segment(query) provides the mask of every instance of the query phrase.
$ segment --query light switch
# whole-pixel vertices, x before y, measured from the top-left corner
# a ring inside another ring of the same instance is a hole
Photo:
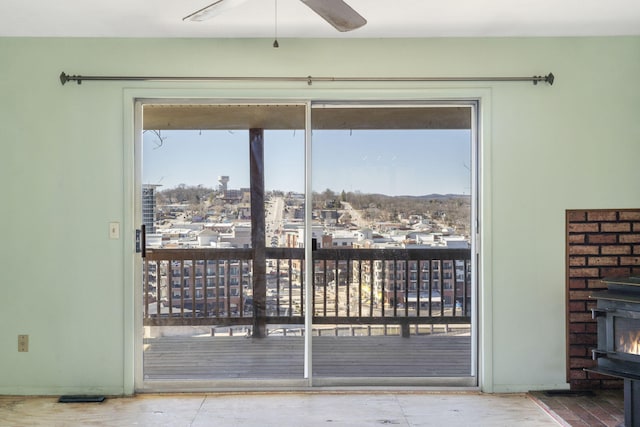
[[[119,222],[110,222],[109,225],[109,238],[112,239],[119,239],[120,237],[120,226]]]

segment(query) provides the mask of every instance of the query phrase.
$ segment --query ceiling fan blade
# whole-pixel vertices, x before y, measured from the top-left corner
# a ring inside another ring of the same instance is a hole
[[[217,0],[212,3],[190,14],[183,18],[183,21],[204,21],[209,19],[227,10],[238,6],[248,0]]]
[[[367,23],[366,19],[357,12],[342,0],[300,0],[339,31],[344,32],[351,31],[361,27]]]

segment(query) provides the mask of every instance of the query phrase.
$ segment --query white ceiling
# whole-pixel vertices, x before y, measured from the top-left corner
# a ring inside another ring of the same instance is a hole
[[[367,26],[345,34],[337,31],[298,0],[278,0],[277,32],[279,39],[294,37],[390,38],[395,37],[493,37],[516,36],[589,36],[640,35],[640,0],[346,0],[350,5],[368,20]],[[95,37],[241,38],[246,37],[273,38],[275,33],[275,0],[250,0],[205,22],[182,22],[184,16],[214,1],[207,0],[0,0],[0,36]]]

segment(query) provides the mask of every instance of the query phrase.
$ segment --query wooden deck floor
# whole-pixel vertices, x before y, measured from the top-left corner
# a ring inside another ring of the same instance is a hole
[[[262,339],[242,337],[206,336],[202,337],[162,337],[145,339],[144,364],[144,376],[146,380],[213,380],[248,379],[303,379],[303,361],[304,341],[302,337],[284,336],[272,336]],[[422,335],[405,338],[398,336],[322,336],[313,338],[313,378],[360,378],[401,377],[413,378],[442,377],[469,377],[471,370],[471,338],[464,335]]]

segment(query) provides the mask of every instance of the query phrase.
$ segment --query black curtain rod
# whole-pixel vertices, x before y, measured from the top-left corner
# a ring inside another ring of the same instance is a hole
[[[544,76],[520,77],[314,77],[310,76],[304,77],[242,77],[238,76],[230,77],[217,77],[167,76],[163,77],[159,76],[95,76],[67,75],[64,71],[60,75],[60,80],[63,85],[70,81],[76,81],[79,85],[84,81],[155,81],[174,82],[185,81],[189,82],[214,81],[289,82],[306,82],[309,86],[316,82],[492,82],[533,82],[534,86],[539,82],[545,82],[552,86],[554,82],[554,76],[552,72]]]

